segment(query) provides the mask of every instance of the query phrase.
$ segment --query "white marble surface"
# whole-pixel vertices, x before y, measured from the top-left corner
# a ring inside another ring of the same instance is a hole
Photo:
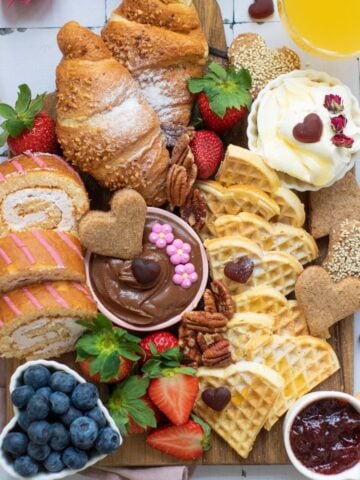
[[[0,5],[0,102],[13,103],[16,97],[17,86],[22,83],[28,83],[34,92],[52,91],[54,87],[54,71],[60,57],[56,42],[56,36],[59,29],[66,21],[75,20],[88,27],[94,28],[96,32],[101,28],[111,12],[118,4],[120,0],[32,0],[30,7],[17,4],[8,9],[6,0],[1,0]],[[228,44],[239,33],[250,31],[259,33],[264,36],[271,47],[286,45],[296,50],[301,56],[303,67],[324,70],[338,77],[350,86],[356,95],[360,94],[359,60],[354,59],[343,61],[328,61],[314,57],[301,51],[291,42],[279,21],[276,13],[264,23],[258,24],[252,22],[246,11],[253,0],[219,0],[223,14]],[[237,466],[221,467],[204,467],[196,467],[193,478],[197,480],[222,479],[230,480],[244,478],[255,480],[302,480],[302,476],[298,475],[292,467],[284,466],[276,467],[260,466],[248,467]],[[357,315],[355,331],[356,358],[355,363],[355,390],[360,392],[360,351],[359,347],[360,325],[360,317]],[[5,473],[0,471],[0,480],[11,480]],[[84,476],[73,476],[71,480],[84,480]]]

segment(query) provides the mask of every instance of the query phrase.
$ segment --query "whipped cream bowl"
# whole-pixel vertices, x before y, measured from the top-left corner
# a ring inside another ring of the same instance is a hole
[[[180,321],[184,312],[194,309],[200,300],[207,284],[208,276],[208,261],[202,242],[193,229],[179,217],[163,209],[148,207],[143,240],[143,251],[140,258],[126,261],[86,252],[86,272],[88,285],[96,301],[99,310],[114,323],[126,329],[146,332],[167,328]],[[145,284],[137,280],[134,268],[138,267],[153,270],[154,278]],[[163,237],[167,243],[162,245]]]
[[[316,190],[330,186],[345,175],[354,165],[355,161],[360,155],[360,111],[358,101],[347,86],[337,79],[325,73],[312,70],[298,70],[281,76],[270,82],[259,94],[253,104],[249,115],[247,132],[249,143],[249,149],[262,156],[271,167],[277,170],[285,186],[299,191]],[[295,132],[300,130],[306,137],[299,139]],[[317,124],[310,125],[309,116],[315,118]],[[332,98],[338,99],[338,104],[326,100]]]
[[[328,409],[331,405],[335,405],[335,410],[337,405],[341,405],[360,415],[360,400],[346,393],[333,391],[321,391],[308,394],[299,399],[289,410],[285,418],[283,428],[283,435],[285,447],[288,456],[294,467],[304,476],[313,480],[358,480],[360,477],[360,455],[357,463],[352,462],[349,466],[338,473],[319,473],[303,464],[299,458],[295,454],[292,434],[295,423],[297,424],[297,431],[304,435],[304,431],[311,422],[314,427],[314,433],[319,439],[319,444],[323,437],[319,418],[316,414],[321,413],[320,408]],[[334,420],[334,424],[331,424],[331,430],[342,427]],[[308,411],[313,406],[319,410],[315,411]],[[309,441],[305,437],[301,439],[304,443]],[[299,425],[304,417],[305,420],[299,429]],[[331,401],[325,405],[323,402]],[[343,419],[347,417],[344,414]],[[332,458],[331,455],[326,458]],[[359,446],[357,443],[357,450]]]

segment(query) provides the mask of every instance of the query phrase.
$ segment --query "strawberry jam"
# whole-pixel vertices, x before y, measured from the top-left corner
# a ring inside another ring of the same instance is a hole
[[[312,403],[299,413],[295,419],[290,432],[290,440],[292,449],[295,455],[302,464],[309,469],[321,474],[338,474],[352,467],[360,461],[360,414],[346,401],[339,399],[327,398]]]

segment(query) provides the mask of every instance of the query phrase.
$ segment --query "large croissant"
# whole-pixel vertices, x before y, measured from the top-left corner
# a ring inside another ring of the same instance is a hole
[[[171,134],[172,130],[188,125],[191,113],[193,98],[187,88],[187,79],[192,76],[201,76],[208,56],[208,45],[200,25],[198,14],[191,0],[124,0],[120,6],[114,11],[108,23],[102,31],[102,36],[105,42],[116,58],[125,65],[138,81],[145,97],[158,113],[164,132]]]
[[[98,180],[100,184],[113,190],[127,186],[134,188],[142,194],[149,205],[162,205],[166,198],[165,190],[169,159],[158,117],[152,107],[146,102],[136,82],[125,67],[115,60],[100,37],[75,22],[69,22],[63,26],[58,35],[58,43],[64,57],[57,68],[56,76],[57,94],[57,134],[66,158],[82,170],[89,173]]]

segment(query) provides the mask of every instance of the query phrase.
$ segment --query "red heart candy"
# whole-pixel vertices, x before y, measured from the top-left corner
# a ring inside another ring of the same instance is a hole
[[[305,143],[315,143],[319,141],[321,137],[323,129],[323,124],[321,119],[316,113],[312,113],[307,115],[304,119],[302,123],[297,124],[293,129],[293,134],[294,138],[300,142]]]
[[[268,17],[274,13],[274,8],[273,1],[271,0],[255,0],[253,4],[251,4],[248,10],[249,14],[252,18],[259,19],[263,19]]]

